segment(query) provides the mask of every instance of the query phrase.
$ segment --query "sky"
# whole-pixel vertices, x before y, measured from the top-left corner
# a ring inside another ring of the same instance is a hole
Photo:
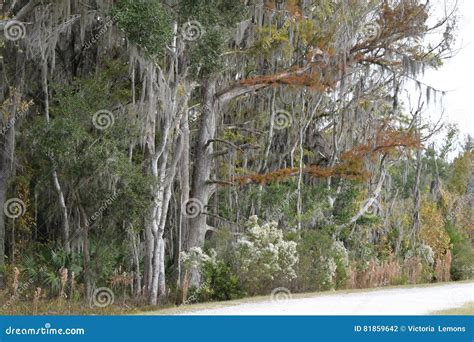
[[[436,89],[447,91],[442,103],[432,104],[427,108],[427,114],[434,119],[439,118],[444,109],[444,119],[449,122],[456,123],[460,130],[461,135],[460,137],[461,143],[468,134],[474,136],[474,46],[474,0],[458,0],[459,11],[458,12],[458,26],[456,34],[457,36],[455,44],[455,56],[446,62],[440,69],[426,72],[422,81]],[[444,0],[433,0],[429,2],[439,10],[444,2]]]

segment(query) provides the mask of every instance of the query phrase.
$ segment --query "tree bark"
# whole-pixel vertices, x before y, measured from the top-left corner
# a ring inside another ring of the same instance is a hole
[[[187,203],[189,199],[190,189],[190,165],[189,156],[190,146],[189,129],[188,118],[186,115],[182,129],[183,151],[181,158],[180,169],[180,181],[181,189],[180,204]],[[180,222],[178,235],[178,286],[182,288],[183,284],[181,262],[181,253],[183,248],[186,244],[187,238],[189,234],[189,221],[185,214],[180,210]]]
[[[86,296],[87,302],[91,303],[93,288],[92,283],[92,276],[90,266],[90,259],[89,230],[89,226],[88,217],[83,207],[79,205],[79,209],[82,217],[83,231],[82,229],[83,241],[83,251],[84,273],[84,278],[86,290]]]
[[[200,127],[196,143],[195,150],[196,155],[195,158],[196,162],[194,166],[191,189],[191,197],[200,205],[202,210],[206,207],[212,194],[212,187],[208,182],[210,178],[214,151],[213,144],[208,142],[215,138],[216,129],[217,111],[215,97],[215,80],[208,80],[204,85],[204,110],[201,118]],[[189,231],[186,249],[188,251],[193,247],[201,247],[203,246],[207,229],[207,218],[203,211],[195,217],[191,217],[189,221]],[[191,269],[189,275],[189,283],[190,287],[197,287],[200,283],[200,275],[197,269]]]
[[[0,267],[2,270],[5,263],[5,217],[2,209],[0,213]],[[0,169],[0,208],[3,208],[6,200],[6,192],[7,184],[6,179],[7,179],[6,175],[3,170]],[[4,283],[3,276],[5,275],[0,270],[0,287],[3,287]]]
[[[53,184],[55,189],[58,194],[59,207],[61,212],[62,222],[62,228],[63,246],[64,250],[68,255],[71,251],[70,245],[70,233],[68,213],[63,190],[60,184],[58,175],[56,170],[57,166],[54,160],[54,156],[50,156],[51,161],[53,169],[52,176]],[[49,125],[50,121],[49,108],[49,98],[48,75],[48,68],[46,59],[42,58],[41,64],[42,86],[43,93],[44,97],[44,110],[46,123]]]

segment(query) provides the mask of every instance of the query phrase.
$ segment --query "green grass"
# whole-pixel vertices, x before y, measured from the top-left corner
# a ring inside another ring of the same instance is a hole
[[[470,302],[461,307],[449,309],[438,311],[433,312],[432,314],[435,315],[474,315],[474,302]]]

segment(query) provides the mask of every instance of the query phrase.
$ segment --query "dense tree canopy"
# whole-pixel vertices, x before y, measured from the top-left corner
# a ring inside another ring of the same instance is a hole
[[[471,137],[461,149],[457,128],[449,123],[428,121],[429,105],[441,99],[444,93],[418,81],[426,69],[438,69],[450,55],[455,33],[455,8],[438,19],[431,3],[418,0],[54,0],[6,1],[1,10],[0,27],[4,33],[0,42],[0,208],[0,264],[5,295],[17,295],[19,283],[34,284],[21,299],[63,299],[90,303],[101,287],[137,305],[230,299],[246,295],[269,294],[276,288],[304,291],[464,279],[472,276],[474,250],[468,236],[473,230],[473,154]],[[405,95],[404,88],[415,85],[418,93]]]

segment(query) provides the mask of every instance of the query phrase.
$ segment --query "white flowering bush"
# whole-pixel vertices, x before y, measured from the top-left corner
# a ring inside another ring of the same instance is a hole
[[[435,254],[433,250],[430,246],[425,244],[421,244],[419,247],[418,251],[423,261],[428,265],[432,266],[434,263]]]
[[[434,265],[434,252],[432,248],[428,245],[422,243],[415,249],[417,250],[409,250],[405,255],[405,261],[409,260],[416,257],[419,257],[421,261],[430,266]]]
[[[320,255],[320,262],[319,266],[320,270],[319,274],[320,278],[320,282],[322,286],[322,289],[333,289],[337,287],[341,287],[344,285],[346,278],[346,270],[349,265],[349,257],[348,252],[344,245],[342,241],[334,241],[329,252],[327,256]]]
[[[209,252],[209,254],[205,253],[200,247],[193,247],[187,252],[181,252],[181,260],[183,265],[185,269],[189,269],[196,268],[200,270],[206,263],[211,263],[216,264],[216,258],[217,254],[212,248]]]
[[[412,258],[419,257],[419,259],[427,265],[432,266],[433,266],[434,262],[434,257],[435,257],[433,249],[428,245],[427,245],[423,243],[416,248],[416,250],[408,250],[405,256],[405,261],[410,259]]]
[[[336,279],[337,263],[333,257],[327,257],[321,256],[320,259],[320,273],[319,271],[320,280],[323,289],[332,289],[336,286],[334,286],[335,277]]]
[[[277,226],[277,222],[269,222],[259,225],[257,216],[251,216],[246,225],[247,231],[236,243],[235,261],[241,278],[249,287],[257,291],[271,285],[275,281],[289,281],[297,277],[295,267],[298,261],[297,244],[293,241],[288,241],[284,239],[283,232]]]
[[[333,246],[332,244],[332,249],[336,258],[340,260],[345,267],[349,267],[349,256],[348,251],[345,247],[342,241],[334,241]]]

